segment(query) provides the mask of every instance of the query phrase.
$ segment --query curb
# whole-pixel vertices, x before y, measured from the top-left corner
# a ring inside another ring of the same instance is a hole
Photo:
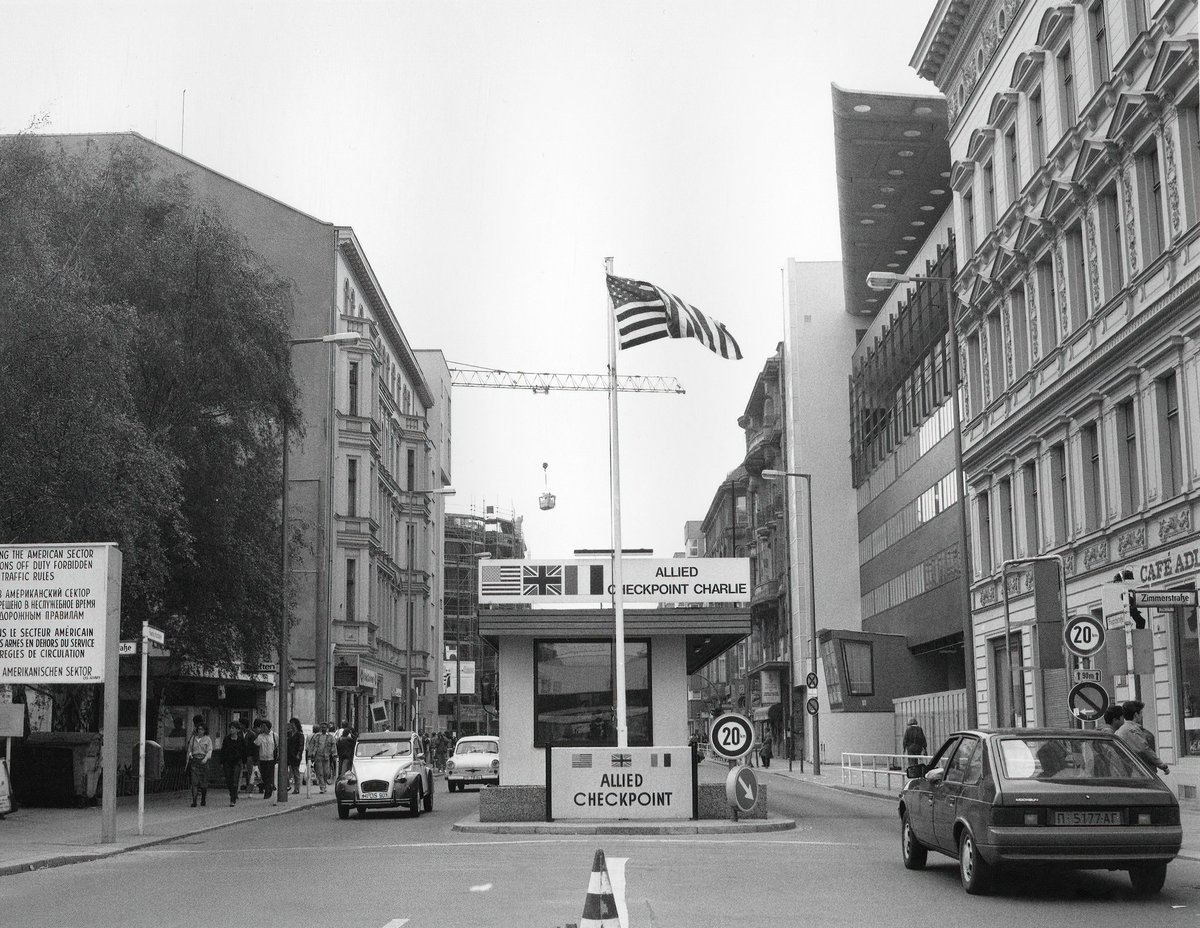
[[[248,822],[323,807],[335,799],[310,802],[302,806],[289,806],[281,809],[277,806],[268,811],[235,820],[190,829],[173,835],[142,840],[134,838],[135,843],[89,854],[76,854],[62,855],[16,864],[0,865],[0,877],[60,867],[80,863],[102,860],[129,852],[155,846]]]
[[[509,822],[481,823],[476,816],[463,819],[451,826],[451,831],[476,834],[581,835],[706,835],[785,831],[797,828],[795,820],[768,815],[766,819],[744,820],[736,823],[730,820],[716,819],[698,821],[684,820],[665,822]]]

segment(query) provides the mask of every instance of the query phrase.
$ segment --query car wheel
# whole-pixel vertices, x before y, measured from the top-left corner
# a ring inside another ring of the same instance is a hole
[[[447,791],[452,794],[455,790],[455,786],[453,782],[447,780]]]
[[[409,816],[414,818],[419,817],[421,812],[422,790],[418,788],[410,797],[409,812]]]
[[[431,788],[427,791],[423,791],[423,810],[426,812],[433,812],[433,791],[431,783]]]
[[[366,808],[360,806],[356,806],[357,813],[359,817],[366,817],[367,812]]]
[[[969,829],[964,828],[959,840],[959,862],[960,878],[964,889],[968,894],[977,895],[985,894],[990,890],[994,873],[992,866],[985,861],[979,853],[977,846]]]
[[[911,870],[921,870],[927,865],[928,850],[917,838],[912,829],[908,813],[906,810],[902,818],[902,857],[905,868]]]
[[[1166,862],[1158,862],[1129,868],[1129,876],[1134,892],[1139,895],[1148,895],[1158,893],[1164,885],[1167,866]]]
[[[339,818],[345,820],[349,818],[350,810],[349,806],[346,806],[339,804],[337,809]]]

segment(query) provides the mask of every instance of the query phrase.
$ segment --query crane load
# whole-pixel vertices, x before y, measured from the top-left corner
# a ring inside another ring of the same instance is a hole
[[[555,494],[551,493],[548,488],[548,462],[543,462],[544,480],[544,491],[539,498],[539,508],[542,510],[549,510],[554,508],[556,504],[556,498]]]

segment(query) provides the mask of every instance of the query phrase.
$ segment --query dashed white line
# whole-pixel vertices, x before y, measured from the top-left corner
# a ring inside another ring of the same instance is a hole
[[[409,919],[405,918],[395,918],[384,925],[383,928],[401,928],[408,923]]]

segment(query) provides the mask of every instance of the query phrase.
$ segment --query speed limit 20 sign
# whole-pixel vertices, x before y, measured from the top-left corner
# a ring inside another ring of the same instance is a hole
[[[1064,639],[1066,646],[1071,653],[1081,657],[1090,657],[1095,655],[1103,649],[1105,642],[1105,630],[1102,622],[1089,615],[1080,615],[1069,618],[1064,627]]]
[[[713,721],[710,728],[710,743],[712,751],[725,759],[736,760],[749,753],[753,744],[753,731],[750,721],[743,715],[736,713],[727,713],[720,716]]]

